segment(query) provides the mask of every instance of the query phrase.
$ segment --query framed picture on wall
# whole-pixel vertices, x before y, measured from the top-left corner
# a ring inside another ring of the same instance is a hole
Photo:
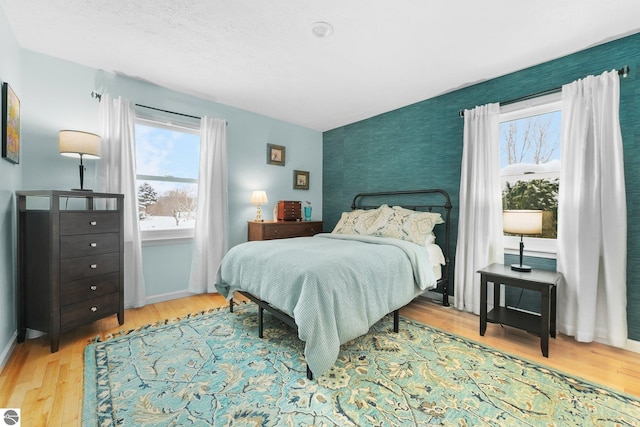
[[[286,148],[283,146],[271,144],[267,144],[267,163],[269,164],[283,166],[285,165],[285,160]]]
[[[2,157],[11,162],[17,164],[19,163],[20,147],[20,102],[18,98],[11,88],[7,83],[2,83]]]
[[[293,188],[295,189],[299,189],[308,190],[309,188],[309,173],[308,171],[304,171],[294,170],[294,183]]]

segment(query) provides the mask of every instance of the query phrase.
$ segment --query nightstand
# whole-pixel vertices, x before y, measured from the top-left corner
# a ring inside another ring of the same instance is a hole
[[[248,221],[248,241],[265,240],[310,236],[317,234],[323,231],[323,221],[262,221],[264,222]]]
[[[494,263],[478,271],[481,276],[480,303],[480,335],[484,336],[488,322],[507,325],[538,334],[541,339],[541,349],[544,357],[548,357],[549,334],[555,339],[556,333],[556,289],[562,278],[561,273],[551,271],[534,269],[530,272],[520,272],[511,270],[510,266]],[[541,298],[541,315],[500,306],[500,285],[511,286],[540,292]],[[494,308],[487,313],[487,282],[492,282],[494,291]]]

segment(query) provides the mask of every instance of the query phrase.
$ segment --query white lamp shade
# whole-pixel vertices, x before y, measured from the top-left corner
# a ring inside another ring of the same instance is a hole
[[[82,156],[83,158],[96,159],[100,158],[100,137],[95,134],[81,131],[69,130],[61,130],[59,133],[59,151],[61,155],[69,157],[74,157],[78,158]]]
[[[533,235],[542,233],[542,210],[503,210],[503,230],[507,233],[525,235]]]
[[[268,203],[268,199],[265,191],[261,190],[256,190],[258,191],[253,191],[251,198],[251,203],[254,205],[260,205]]]

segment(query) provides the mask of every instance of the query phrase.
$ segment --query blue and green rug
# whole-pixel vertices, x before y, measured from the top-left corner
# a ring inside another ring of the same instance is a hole
[[[395,426],[456,425],[461,426],[640,425],[640,402],[636,399],[508,355],[402,317],[399,334],[391,332],[392,321],[389,317],[377,323],[368,334],[342,346],[339,359],[331,371],[314,381],[306,380],[303,346],[293,331],[280,322],[266,315],[264,340],[257,337],[257,310],[254,304],[246,304],[229,313],[227,308],[144,328],[90,344],[85,351],[83,426],[352,426]]]

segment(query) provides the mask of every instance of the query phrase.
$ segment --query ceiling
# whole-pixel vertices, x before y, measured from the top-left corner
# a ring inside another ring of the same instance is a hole
[[[277,0],[0,0],[20,47],[92,67],[136,78],[192,95],[322,131],[328,130],[537,64],[640,31],[640,0],[538,0],[525,2],[509,0]],[[333,35],[321,39],[312,34],[312,23],[325,20],[334,27]]]

